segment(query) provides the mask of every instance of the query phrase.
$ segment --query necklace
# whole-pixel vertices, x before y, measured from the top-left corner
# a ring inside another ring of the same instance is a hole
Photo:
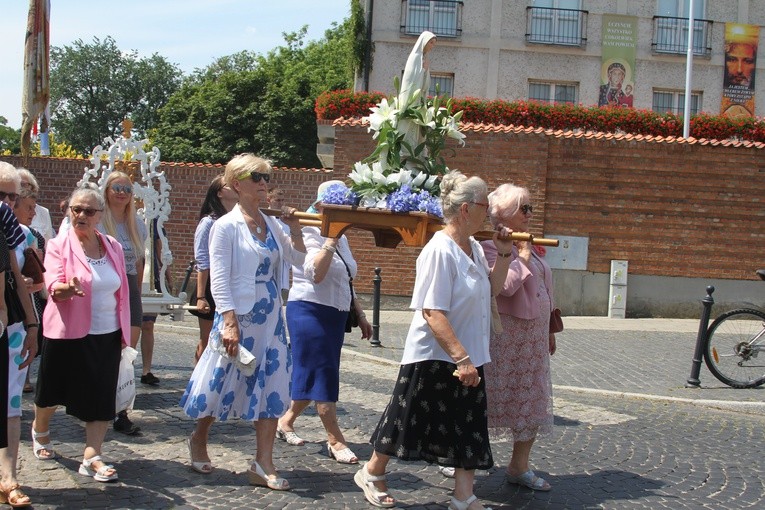
[[[262,229],[260,225],[256,225],[256,233],[258,234],[262,234]]]

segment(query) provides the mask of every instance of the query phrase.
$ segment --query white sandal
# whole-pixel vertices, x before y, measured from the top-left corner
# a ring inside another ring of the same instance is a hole
[[[39,460],[54,460],[57,456],[56,452],[51,447],[51,443],[44,444],[38,443],[38,438],[49,437],[51,431],[39,432],[35,432],[34,428],[32,428],[33,449],[33,453],[35,457]],[[50,455],[44,456],[39,453],[43,451],[48,452]]]
[[[94,470],[91,466],[93,462],[102,461],[100,454],[88,459],[83,459],[83,461],[79,468],[79,474],[91,477],[95,480],[101,482],[108,482],[118,480],[118,475],[113,465],[104,464],[99,468]],[[107,470],[113,470],[114,472],[110,475],[106,475]]]
[[[386,477],[384,474],[378,476],[370,475],[366,469],[366,464],[354,474],[354,480],[357,486],[361,488],[364,492],[365,497],[369,503],[377,507],[390,508],[396,506],[396,500],[386,491],[380,491],[374,486],[374,482],[382,481],[386,481]],[[386,498],[390,498],[395,500],[388,502],[382,500]]]
[[[472,495],[463,501],[458,500],[454,497],[452,497],[449,506],[449,510],[468,510],[469,506],[474,502],[477,501],[477,497],[474,495]],[[484,507],[484,510],[492,510],[492,507]]]
[[[358,458],[349,447],[347,447],[341,450],[334,450],[328,440],[327,444],[328,452],[329,457],[335,459],[338,463],[347,464],[358,464]]]
[[[285,441],[290,445],[295,446],[301,446],[305,444],[305,441],[301,438],[293,431],[285,431],[281,429],[281,427],[277,426],[276,434],[276,438]]]

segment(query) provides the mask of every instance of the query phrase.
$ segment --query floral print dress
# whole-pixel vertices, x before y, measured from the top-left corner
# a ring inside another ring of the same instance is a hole
[[[264,285],[267,291],[263,293],[266,297],[257,302],[249,313],[237,316],[240,329],[240,345],[250,351],[256,358],[257,368],[253,375],[245,377],[228,357],[222,355],[217,351],[222,342],[223,316],[216,311],[208,345],[195,368],[180,403],[187,415],[196,419],[211,416],[222,421],[232,418],[254,421],[282,416],[286,411],[290,401],[289,392],[291,359],[287,344],[286,331],[279,293],[279,284],[276,280],[276,270],[281,264],[277,244],[269,229],[264,243],[253,236],[258,246],[261,263],[257,270],[257,285]]]

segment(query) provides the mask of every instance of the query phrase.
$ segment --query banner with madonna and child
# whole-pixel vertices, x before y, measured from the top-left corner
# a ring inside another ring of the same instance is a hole
[[[602,56],[600,86],[597,106],[633,107],[634,77],[637,42],[637,18],[633,16],[611,15],[603,15],[602,35]]]

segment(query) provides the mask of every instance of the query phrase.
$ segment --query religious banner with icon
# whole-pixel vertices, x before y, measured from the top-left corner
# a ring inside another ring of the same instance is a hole
[[[602,59],[598,106],[633,107],[634,81],[635,64],[638,32],[638,24],[637,17],[618,15],[603,15],[602,34]]]
[[[731,23],[725,23],[723,92],[721,102],[721,115],[733,118],[754,116],[755,110],[755,84],[756,62],[759,38],[759,26]]]

